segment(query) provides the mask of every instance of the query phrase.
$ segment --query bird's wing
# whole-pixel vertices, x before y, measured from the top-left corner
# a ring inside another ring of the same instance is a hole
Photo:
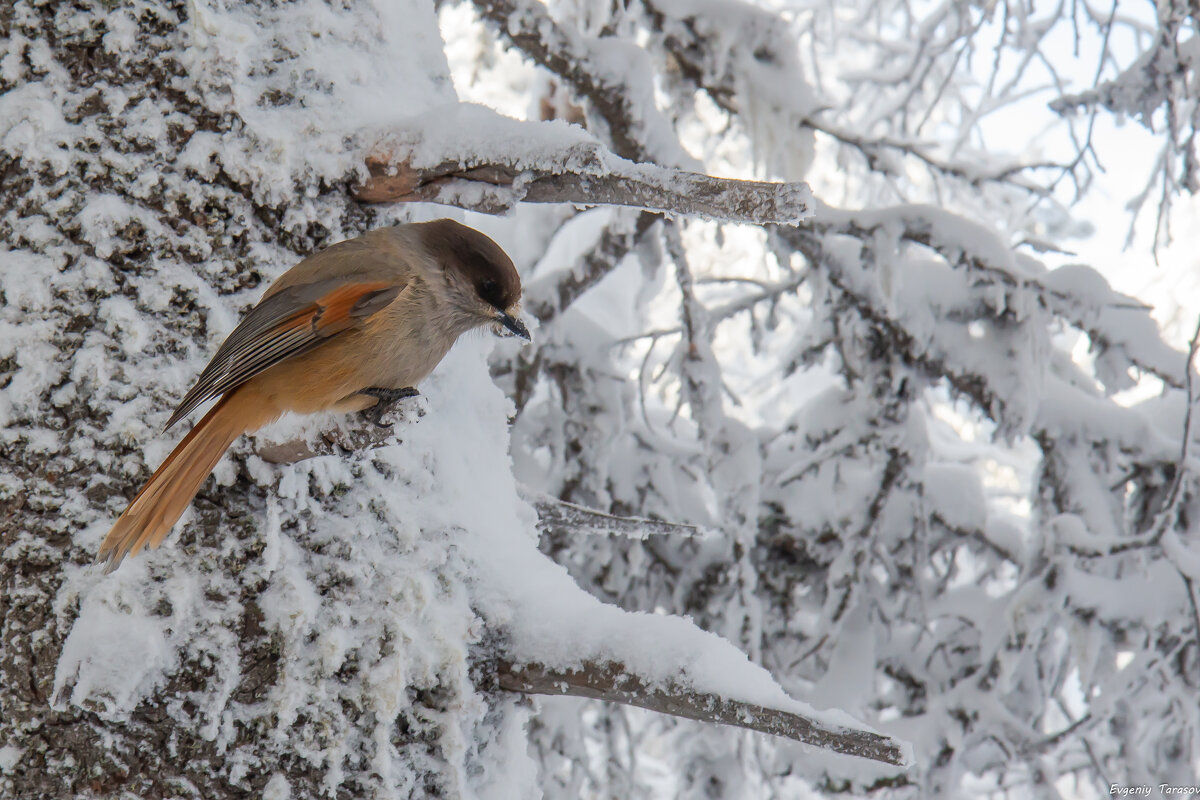
[[[403,289],[405,284],[392,280],[350,280],[333,278],[309,283],[289,286],[263,299],[238,325],[221,346],[167,423],[168,429],[206,400],[221,395],[284,360],[304,353],[357,325],[392,302]]]

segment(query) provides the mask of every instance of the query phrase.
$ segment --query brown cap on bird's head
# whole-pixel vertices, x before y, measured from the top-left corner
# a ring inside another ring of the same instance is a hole
[[[517,311],[522,289],[519,275],[511,260],[501,247],[484,234],[450,219],[442,219],[419,225],[420,237],[426,251],[448,272],[455,273],[457,278],[472,288],[477,299],[494,311],[496,321],[515,334],[528,340],[530,336],[524,325],[513,316]]]

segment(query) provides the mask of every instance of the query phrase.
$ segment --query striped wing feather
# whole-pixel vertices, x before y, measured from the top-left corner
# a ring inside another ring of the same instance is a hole
[[[391,303],[404,287],[391,282],[381,281],[348,282],[339,278],[288,287],[265,298],[242,320],[221,346],[167,423],[169,428],[205,401],[227,392],[282,361],[305,353],[347,330]]]

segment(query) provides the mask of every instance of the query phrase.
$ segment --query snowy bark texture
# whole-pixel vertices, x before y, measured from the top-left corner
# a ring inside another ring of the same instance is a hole
[[[254,42],[253,16],[241,19],[242,40],[219,42],[204,37],[237,35],[237,26],[205,30],[204,6],[166,2],[123,4],[5,3],[0,9],[0,141],[0,262],[3,266],[0,534],[0,796],[19,798],[89,796],[202,797],[368,796],[400,785],[413,796],[446,792],[470,744],[459,739],[460,726],[492,728],[459,660],[431,645],[415,660],[404,655],[411,642],[393,614],[337,622],[363,594],[394,604],[420,587],[384,586],[390,577],[337,569],[345,544],[325,522],[348,513],[344,494],[369,464],[302,476],[282,508],[266,498],[273,476],[243,477],[244,457],[200,495],[190,522],[171,544],[189,558],[147,563],[96,592],[88,561],[96,541],[166,449],[143,451],[177,394],[234,317],[281,267],[327,242],[379,223],[350,200],[336,155],[315,167],[274,135],[299,87],[289,85],[286,49],[302,53],[277,17],[278,40]],[[463,603],[455,565],[444,552],[426,564],[430,591]],[[268,532],[310,523],[330,534],[301,553]],[[443,619],[450,636],[466,637],[467,616]],[[278,63],[250,63],[276,46]],[[322,640],[340,629],[350,634],[343,642]],[[306,569],[316,558],[330,567]]]
[[[1051,196],[1055,180],[1086,190],[1096,154],[1082,137],[1077,160],[1052,165],[974,149],[976,125],[1022,96],[1020,77],[994,75],[982,95],[965,67],[1006,49],[1020,66],[1044,62],[1048,21],[1015,4],[830,3],[786,15],[734,0],[648,0],[611,6],[507,0],[327,4],[139,1],[0,6],[0,796],[293,797],[793,797],[806,790],[897,796],[1099,796],[1115,784],[1194,784],[1200,752],[1196,472],[1191,354],[1166,346],[1148,310],[1085,267],[1034,257],[1070,228]],[[352,420],[290,422],[236,445],[165,546],[105,578],[87,565],[109,525],[171,446],[157,430],[219,341],[272,278],[318,247],[385,223],[458,212],[396,198],[511,214],[466,219],[500,240],[521,267],[536,345],[462,341],[383,440]],[[1184,6],[1164,4],[1144,57],[1058,99],[1059,112],[1170,109],[1163,203],[1190,181],[1193,24]],[[860,737],[907,761],[910,740],[916,765],[903,770],[677,716],[719,719],[764,730],[788,713]],[[1099,34],[1125,19],[1076,4],[1089,18],[1062,21]],[[528,703],[519,692],[576,694]],[[1001,21],[999,42],[975,35]],[[778,181],[764,199],[751,179]]]

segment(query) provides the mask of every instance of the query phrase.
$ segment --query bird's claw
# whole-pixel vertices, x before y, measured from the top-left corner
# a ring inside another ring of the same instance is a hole
[[[390,430],[393,426],[382,421],[383,414],[392,408],[401,400],[419,396],[419,391],[412,387],[406,387],[397,389],[374,387],[369,387],[358,392],[360,394],[376,398],[378,402],[361,412],[362,416],[378,428]]]

